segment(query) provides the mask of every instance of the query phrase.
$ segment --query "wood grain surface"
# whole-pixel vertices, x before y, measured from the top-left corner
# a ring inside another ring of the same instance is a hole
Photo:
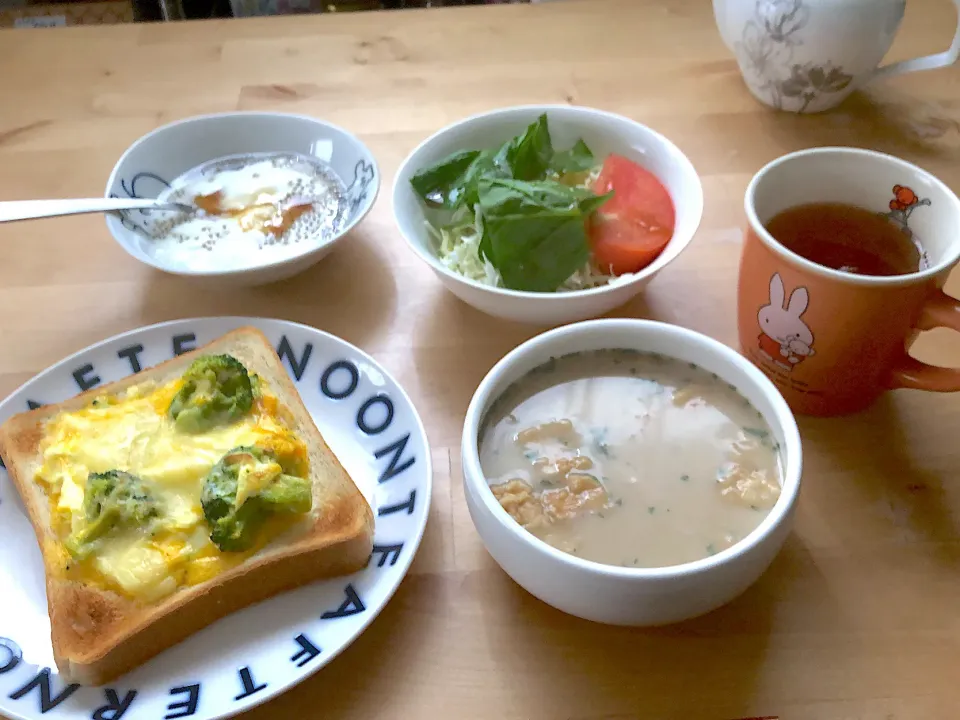
[[[77,217],[0,226],[0,394],[4,395],[45,367],[107,336],[153,322],[200,315],[260,315],[299,321],[335,333],[371,353],[401,381],[421,411],[433,448],[436,488],[428,530],[411,572],[383,614],[341,657],[297,688],[248,714],[252,718],[462,718],[608,720],[624,718],[729,720],[766,714],[788,720],[940,720],[960,714],[957,655],[960,651],[960,442],[960,397],[898,390],[859,416],[830,420],[801,419],[805,453],[804,485],[794,532],[768,573],[740,599],[707,617],[663,630],[605,628],[562,615],[521,591],[488,557],[468,517],[461,485],[458,442],[464,411],[479,380],[504,353],[538,331],[489,319],[454,299],[404,245],[393,224],[388,190],[383,191],[372,214],[334,254],[300,277],[276,286],[225,294],[142,267],[115,244],[100,217]],[[0,198],[100,195],[117,156],[140,135],[171,120],[220,110],[274,110],[313,114],[357,132],[377,155],[388,186],[401,159],[427,134],[470,113],[518,103],[563,102],[620,111],[665,133],[687,153],[703,177],[706,205],[702,227],[688,251],[653,282],[645,296],[615,314],[669,321],[735,343],[734,303],[744,188],[756,169],[784,152],[828,143],[869,147],[908,158],[960,188],[960,69],[909,75],[870,87],[827,115],[796,116],[769,111],[749,97],[705,0],[573,0],[535,5],[55,30],[0,30]],[[899,59],[939,50],[948,45],[956,19],[949,0],[913,0],[890,57]],[[914,352],[926,361],[960,366],[960,338],[945,331],[923,335]]]

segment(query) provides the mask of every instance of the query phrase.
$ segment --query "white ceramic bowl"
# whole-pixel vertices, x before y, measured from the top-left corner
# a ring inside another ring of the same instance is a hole
[[[655,131],[626,117],[586,107],[538,105],[508,108],[472,116],[440,130],[417,147],[403,162],[394,180],[393,201],[395,220],[404,238],[416,254],[431,267],[445,286],[463,301],[488,314],[510,320],[542,325],[554,325],[598,316],[623,304],[638,294],[658,272],[679,256],[691,241],[700,223],[703,209],[703,195],[700,180],[691,162],[673,143]],[[571,147],[578,138],[583,138],[599,161],[611,153],[619,153],[645,167],[659,178],[672,197],[677,212],[674,237],[655,261],[627,281],[581,291],[554,293],[539,293],[493,288],[471,280],[449,270],[439,261],[434,243],[426,230],[424,205],[410,185],[411,177],[457,150],[495,148],[522,132],[545,111],[554,147],[561,150]]]
[[[107,226],[114,239],[133,257],[159,270],[179,275],[219,279],[242,285],[262,284],[287,278],[318,262],[359,223],[372,207],[378,193],[380,174],[375,160],[368,148],[352,134],[334,125],[311,117],[278,113],[237,112],[193,117],[162,126],[138,139],[121,156],[110,175],[105,192],[106,196],[156,198],[177,177],[203,163],[226,156],[270,152],[294,152],[319,158],[327,163],[348,187],[349,220],[340,233],[322,242],[305,243],[300,254],[279,261],[263,263],[249,268],[220,271],[196,271],[167,265],[153,257],[147,250],[149,239],[136,229],[146,217],[139,211],[126,212],[120,217],[107,215]]]
[[[462,463],[467,503],[471,517],[490,554],[517,583],[539,599],[563,611],[589,620],[620,625],[658,625],[678,622],[710,611],[733,599],[754,582],[770,564],[789,532],[799,489],[801,473],[801,442],[795,419],[781,395],[764,374],[735,351],[709,337],[672,325],[647,320],[595,320],[559,328],[537,336],[516,348],[495,365],[480,384],[467,410],[462,439]],[[733,385],[763,415],[781,449],[783,471],[781,495],[770,513],[756,529],[737,544],[707,559],[665,568],[626,568],[595,563],[557,550],[522,528],[498,503],[487,485],[478,456],[478,436],[485,414],[497,397],[511,384],[552,357],[605,348],[637,349],[694,363]]]

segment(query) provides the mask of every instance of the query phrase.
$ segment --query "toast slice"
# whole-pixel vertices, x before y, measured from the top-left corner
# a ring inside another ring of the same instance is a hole
[[[267,338],[257,328],[245,327],[233,331],[207,345],[111,384],[100,386],[66,401],[16,415],[0,426],[0,454],[24,503],[43,554],[53,648],[57,667],[67,681],[90,685],[107,683],[218,619],[274,595],[321,578],[347,574],[365,567],[371,553],[374,521],[368,503],[318,431],[281,362]],[[312,492],[312,509],[289,530],[249,555],[243,561],[198,584],[181,585],[171,594],[152,603],[96,583],[65,577],[63,544],[51,524],[53,511],[46,486],[36,480],[43,458],[41,447],[47,425],[61,413],[89,407],[96,397],[115,396],[148,380],[161,384],[174,381],[201,355],[230,354],[252,373],[256,373],[284,412],[285,423],[306,446]]]

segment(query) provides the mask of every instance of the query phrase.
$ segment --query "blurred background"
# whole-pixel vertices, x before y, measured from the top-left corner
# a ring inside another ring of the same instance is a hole
[[[0,0],[0,27],[15,27],[28,28],[133,22],[281,15],[304,13],[357,12],[413,8],[536,2],[544,2],[549,0],[347,0],[342,2],[335,0],[55,0]]]

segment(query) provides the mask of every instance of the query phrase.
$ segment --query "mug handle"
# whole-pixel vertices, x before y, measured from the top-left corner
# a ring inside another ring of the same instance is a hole
[[[960,391],[960,369],[943,368],[923,363],[911,357],[907,356],[891,375],[890,388],[907,388],[941,392],[951,392]],[[942,327],[960,331],[960,301],[938,289],[935,294],[927,301],[922,310],[916,327],[920,332]]]
[[[948,50],[936,54],[890,64],[876,69],[870,79],[886,78],[910,72],[933,69],[953,65],[960,57],[960,0],[954,0],[958,14],[958,25],[951,45]]]

